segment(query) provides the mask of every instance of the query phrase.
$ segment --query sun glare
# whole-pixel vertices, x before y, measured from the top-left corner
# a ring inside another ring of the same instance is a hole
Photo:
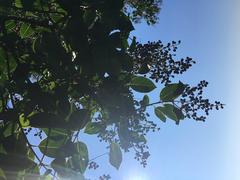
[[[139,174],[135,173],[133,174],[128,176],[126,180],[149,180],[149,178],[147,178],[147,176],[143,174]]]

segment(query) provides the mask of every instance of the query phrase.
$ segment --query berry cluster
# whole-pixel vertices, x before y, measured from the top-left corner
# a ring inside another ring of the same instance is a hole
[[[105,175],[105,174],[101,176],[100,175],[99,180],[107,180],[111,179],[111,176],[109,175]]]
[[[208,84],[209,83],[203,80],[196,86],[194,87],[190,87],[188,84],[180,100],[180,107],[185,114],[185,115],[187,118],[191,118],[198,121],[205,121],[207,115],[208,116],[209,115],[209,111],[214,109],[219,110],[219,109],[223,109],[224,105],[218,101],[216,101],[213,103],[210,102],[209,99],[207,99],[203,98],[202,93],[203,95],[203,90]]]
[[[99,166],[96,162],[92,161],[91,161],[88,166],[88,169],[94,169],[94,170],[98,168]]]
[[[189,69],[195,62],[192,58],[188,57],[187,58],[178,60],[179,61],[174,60],[175,55],[177,54],[173,54],[177,51],[178,45],[182,42],[180,41],[177,42],[173,41],[165,46],[163,44],[160,40],[156,42],[149,42],[145,44],[142,44],[138,43],[134,51],[130,53],[134,60],[134,69],[135,73],[146,74],[148,73],[149,77],[157,82],[159,81],[164,84],[170,83],[175,74],[181,74]]]

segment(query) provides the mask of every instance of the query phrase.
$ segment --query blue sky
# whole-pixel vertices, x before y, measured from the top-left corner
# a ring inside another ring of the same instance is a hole
[[[198,62],[195,66],[182,76],[176,77],[176,81],[180,80],[187,83],[196,84],[203,79],[208,80],[210,84],[206,91],[205,95],[212,100],[219,100],[227,104],[224,110],[214,112],[210,115],[205,123],[185,119],[178,127],[170,120],[166,123],[158,123],[161,128],[160,132],[148,135],[148,140],[151,156],[148,162],[148,166],[144,169],[133,159],[133,155],[130,153],[124,156],[123,164],[118,172],[114,168],[102,166],[96,173],[111,173],[113,180],[231,180],[240,180],[240,122],[239,124],[240,107],[239,103],[240,99],[240,73],[239,69],[240,65],[240,16],[239,12],[240,0],[164,0],[159,23],[152,27],[148,27],[144,24],[136,25],[136,30],[132,35],[136,35],[138,40],[142,42],[161,39],[164,43],[174,40],[181,40],[182,43],[177,53],[179,57],[191,56]],[[102,145],[93,140],[88,144],[90,149],[94,148],[94,152],[90,152],[92,156],[104,153],[104,149],[100,148]],[[156,101],[160,88],[150,96],[152,101]],[[97,161],[101,163],[107,162],[107,157],[102,157]],[[94,178],[95,173],[89,173],[89,177]],[[151,119],[157,122],[159,121],[152,115]]]

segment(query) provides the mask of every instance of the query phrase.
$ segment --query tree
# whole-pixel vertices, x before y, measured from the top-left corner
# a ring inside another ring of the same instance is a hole
[[[193,87],[183,82],[172,82],[174,75],[181,74],[190,68],[195,62],[189,57],[179,60],[174,60],[175,52],[180,42],[173,42],[163,45],[161,41],[151,42],[144,44],[138,43],[135,37],[130,37],[130,32],[134,30],[133,22],[139,22],[142,18],[149,24],[157,23],[157,15],[161,6],[161,0],[148,0],[144,1],[130,0],[48,0],[0,0],[0,7],[0,126],[0,179],[23,179],[55,177],[56,179],[66,177],[73,179],[82,179],[87,168],[94,169],[99,165],[89,159],[87,145],[78,138],[80,131],[89,134],[96,134],[100,140],[109,143],[109,163],[117,169],[119,168],[122,160],[122,151],[135,150],[137,160],[145,167],[149,154],[145,137],[148,132],[158,130],[156,124],[150,120],[148,111],[153,110],[158,118],[163,121],[170,118],[178,124],[184,119],[189,118],[199,121],[204,121],[210,110],[223,108],[223,104],[219,102],[212,103],[202,96],[203,90],[208,84],[205,80]],[[156,102],[149,102],[148,93],[156,88],[156,82],[164,85]],[[52,164],[44,164],[43,160],[45,156],[53,158]],[[30,143],[29,138],[35,138],[40,141],[38,146]],[[138,101],[135,97],[135,93],[143,93],[143,99]],[[40,169],[44,170],[45,174],[40,176]],[[105,175],[99,179],[108,179],[109,177]],[[36,153],[36,149],[40,149],[41,153]]]

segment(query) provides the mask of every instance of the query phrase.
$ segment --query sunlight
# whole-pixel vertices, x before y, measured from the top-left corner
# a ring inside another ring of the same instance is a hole
[[[136,173],[132,173],[134,174],[129,175],[126,180],[149,180],[149,178],[146,178],[148,177],[144,174]]]

